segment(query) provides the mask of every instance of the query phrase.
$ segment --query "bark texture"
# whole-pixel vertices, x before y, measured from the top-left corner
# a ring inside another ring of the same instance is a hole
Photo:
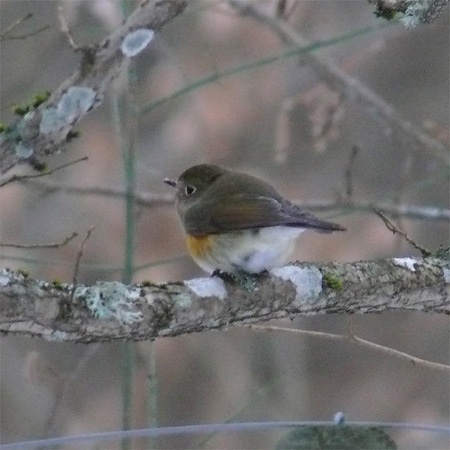
[[[237,284],[213,277],[157,285],[144,283],[127,286],[119,282],[100,282],[92,286],[51,283],[32,279],[6,269],[0,272],[0,333],[40,337],[50,340],[87,343],[105,341],[131,340],[136,341],[218,329],[281,318],[293,318],[299,315],[311,315],[337,313],[376,313],[389,310],[408,310],[444,314],[450,314],[449,290],[450,266],[448,261],[432,258],[422,259],[402,258],[369,262],[316,264],[299,262],[258,276],[256,289],[251,292],[245,291]]]

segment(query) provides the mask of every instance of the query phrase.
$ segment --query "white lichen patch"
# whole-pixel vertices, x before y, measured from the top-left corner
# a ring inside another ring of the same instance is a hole
[[[30,146],[25,145],[23,142],[19,142],[19,143],[15,145],[15,149],[17,156],[21,159],[26,159],[32,156],[34,152],[34,149]]]
[[[450,269],[448,268],[443,268],[443,272],[444,278],[446,284],[450,284]]]
[[[220,299],[226,298],[227,294],[226,288],[224,283],[222,279],[218,277],[213,277],[209,278],[200,278],[188,280],[183,283],[198,296],[201,297],[217,297]]]
[[[121,50],[124,55],[129,57],[133,57],[135,56],[145,49],[147,45],[151,42],[155,34],[152,30],[142,28],[133,31],[126,35],[122,42],[121,46]]]
[[[192,297],[186,294],[179,294],[174,297],[174,302],[175,306],[179,308],[186,309],[190,308],[192,305]]]
[[[406,9],[404,13],[399,13],[398,16],[401,23],[407,28],[412,28],[416,27],[419,23],[423,22],[423,18],[425,17],[426,13],[430,6],[429,0],[410,0],[409,4]]]
[[[301,268],[293,265],[287,265],[287,266],[276,268],[270,270],[271,274],[284,280],[292,282],[294,284],[297,294],[295,299],[301,301],[308,300],[315,300],[322,291],[322,273],[315,267],[305,267]]]
[[[0,273],[0,286],[4,287],[8,285],[11,281],[10,272],[5,269],[3,269]]]
[[[35,111],[31,111],[27,113],[26,113],[22,118],[17,124],[16,129],[17,133],[22,139],[26,140],[33,136],[29,136],[30,130],[29,132],[30,122],[34,119],[35,113]]]
[[[89,287],[79,287],[75,290],[74,299],[84,299],[90,311],[99,319],[115,319],[124,325],[130,325],[143,321],[143,316],[142,312],[136,309],[135,302],[140,297],[140,291],[137,289],[130,288],[122,283],[117,282],[98,282],[95,286]]]
[[[394,258],[393,261],[394,264],[408,269],[414,272],[415,272],[415,264],[417,264],[417,262],[415,259],[411,258]]]
[[[44,337],[47,341],[60,342],[64,342],[68,341],[70,337],[69,333],[62,331],[56,330],[52,332],[50,332],[52,333],[44,336]]]
[[[75,120],[83,115],[93,106],[96,95],[94,90],[90,88],[82,86],[72,86],[62,96],[56,108],[52,107],[48,108],[43,111],[40,126],[40,131],[42,134],[57,133],[62,129],[73,124]]]

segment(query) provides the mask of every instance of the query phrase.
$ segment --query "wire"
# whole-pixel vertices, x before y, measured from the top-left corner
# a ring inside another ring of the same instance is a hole
[[[394,429],[408,429],[418,431],[436,432],[450,434],[450,427],[407,423],[369,422],[345,422],[341,424],[331,421],[280,421],[278,422],[256,422],[244,423],[210,424],[193,425],[169,427],[139,429],[97,433],[19,442],[0,445],[0,450],[22,450],[34,448],[45,448],[86,441],[102,441],[127,438],[146,437],[152,438],[185,434],[196,434],[239,431],[237,432],[256,430],[280,428],[313,427],[334,426],[375,427]]]

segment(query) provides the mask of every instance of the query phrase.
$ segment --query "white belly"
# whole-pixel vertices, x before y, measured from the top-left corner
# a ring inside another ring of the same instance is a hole
[[[262,228],[258,231],[247,230],[228,233],[214,236],[217,239],[213,253],[201,261],[197,260],[198,264],[208,272],[212,272],[218,269],[227,272],[234,272],[237,270],[242,270],[249,273],[258,273],[283,264],[293,249],[295,240],[304,229],[291,227],[279,226],[275,227]]]

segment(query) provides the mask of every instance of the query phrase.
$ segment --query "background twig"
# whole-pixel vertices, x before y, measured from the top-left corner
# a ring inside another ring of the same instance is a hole
[[[73,234],[63,240],[63,241],[55,243],[43,244],[33,244],[29,245],[12,243],[1,243],[0,241],[0,247],[7,247],[23,249],[33,249],[54,248],[58,248],[62,247],[66,245],[76,237],[78,236],[78,233],[74,232]]]
[[[50,175],[57,171],[68,167],[83,161],[87,161],[88,157],[86,156],[69,162],[55,168],[48,170],[43,171],[45,172],[35,174],[19,175],[16,174],[0,183],[0,188],[10,183],[17,181],[21,181],[39,178]]]
[[[423,257],[428,257],[432,255],[432,252],[431,252],[418,244],[413,240],[403,231],[398,228],[380,211],[374,208],[374,211],[382,220],[388,229],[390,231],[394,234],[398,233],[405,238],[405,240],[409,243],[421,253]]]

